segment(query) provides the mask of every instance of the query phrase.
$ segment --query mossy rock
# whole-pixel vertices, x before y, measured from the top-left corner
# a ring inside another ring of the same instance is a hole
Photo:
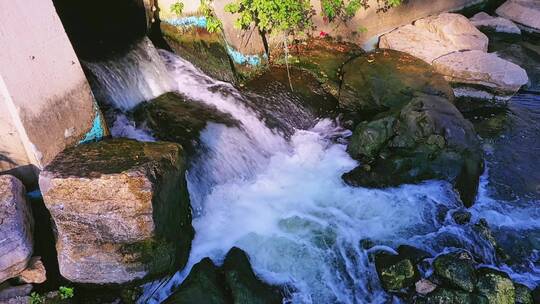
[[[208,258],[205,258],[195,265],[194,265],[190,273],[183,283],[178,288],[164,303],[167,304],[190,304],[194,303],[203,304],[223,304],[232,302],[224,284],[223,275],[218,267]]]
[[[264,283],[257,277],[253,271],[248,257],[244,251],[234,246],[227,254],[222,268],[225,274],[225,281],[231,293],[234,304],[282,304],[283,297],[277,288],[268,285]]]
[[[216,79],[233,83],[237,81],[234,66],[228,54],[225,41],[221,33],[209,33],[206,29],[195,26],[188,26],[178,27],[165,22],[161,22],[160,26],[165,40],[170,47],[174,52],[195,65],[207,74]]]
[[[458,290],[446,288],[437,288],[433,293],[428,294],[423,303],[430,304],[488,304],[488,300],[484,297],[480,295],[468,293],[461,290]]]
[[[380,253],[375,256],[375,264],[379,279],[384,289],[389,292],[398,292],[406,288],[412,287],[419,278],[419,274],[417,269],[410,259],[402,257],[398,255],[392,255],[384,253]]]
[[[515,303],[518,304],[534,304],[533,294],[531,290],[526,286],[522,284],[516,283],[514,283],[515,291]]]
[[[318,80],[310,73],[304,70],[292,66],[288,71],[283,67],[277,67],[273,66],[263,74],[245,84],[246,89],[257,94],[265,96],[270,96],[270,100],[279,99],[287,99],[309,111],[315,117],[334,117],[338,112],[338,101],[334,96],[326,92],[321,86]],[[278,106],[270,105],[272,111],[278,111],[283,110]],[[262,107],[266,105],[256,105]],[[313,117],[311,122],[313,124]]]
[[[419,93],[443,97],[452,103],[454,96],[452,88],[442,76],[437,74],[431,66],[423,61],[408,54],[393,50],[379,49],[353,59],[346,63],[343,68],[343,79],[339,96],[339,102],[342,110],[355,120],[369,117],[393,109],[398,109],[407,104]]]
[[[480,268],[478,271],[478,279],[477,288],[478,292],[489,300],[489,304],[514,304],[516,299],[516,294],[514,284],[507,274],[505,273],[488,268]]]
[[[355,44],[343,42],[339,42],[329,39],[312,39],[292,45],[290,48],[289,65],[293,66],[309,72],[318,80],[324,89],[335,97],[339,97],[339,91],[341,83],[342,68],[345,63],[365,52]],[[273,64],[285,66],[284,54],[279,53],[274,56]]]
[[[134,110],[133,115],[138,126],[143,126],[150,129],[155,138],[161,140],[179,143],[191,152],[193,148],[199,141],[200,132],[206,127],[208,122],[220,123],[230,126],[238,124],[230,115],[221,112],[215,108],[193,101],[188,100],[183,96],[177,93],[169,92],[158,97],[148,102],[142,103]]]
[[[348,149],[349,155],[365,164],[342,176],[349,185],[377,188],[397,186],[406,183],[416,183],[431,179],[441,179],[451,182],[459,193],[463,202],[468,206],[472,205],[477,194],[479,178],[483,171],[482,151],[473,127],[446,98],[432,95],[417,95],[399,110],[386,112],[378,115],[372,121],[360,123],[352,135]]]
[[[455,253],[444,254],[436,257],[433,263],[434,274],[441,279],[447,284],[452,287],[460,289],[467,292],[472,292],[474,291],[477,280],[476,274],[474,266],[474,262],[469,254],[463,251],[453,252]]]

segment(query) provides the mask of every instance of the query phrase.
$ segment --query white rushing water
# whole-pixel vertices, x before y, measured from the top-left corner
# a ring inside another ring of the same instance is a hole
[[[289,141],[276,131],[268,128],[257,113],[244,105],[242,94],[229,84],[214,80],[202,73],[190,63],[171,53],[159,50],[159,54],[166,66],[168,76],[158,75],[166,79],[173,79],[172,88],[195,101],[215,106],[220,110],[230,114],[242,124],[239,128],[210,123],[200,136],[204,148],[193,162],[187,176],[190,195],[195,211],[193,225],[196,231],[188,266],[165,283],[149,284],[141,303],[158,303],[164,300],[185,277],[193,265],[205,257],[210,257],[219,264],[232,246],[238,246],[249,254],[255,271],[268,282],[294,286],[290,301],[294,303],[384,303],[392,298],[380,288],[373,264],[369,258],[369,250],[362,249],[359,242],[368,239],[379,245],[378,249],[388,250],[402,244],[409,244],[428,251],[435,255],[452,247],[466,248],[486,264],[497,263],[493,248],[469,226],[454,225],[447,211],[461,208],[456,196],[448,183],[435,181],[383,190],[356,188],[345,185],[341,178],[342,174],[354,168],[357,164],[346,152],[346,146],[332,139],[347,133],[329,119],[320,120],[311,130],[297,130]],[[516,229],[540,229],[539,212],[534,206],[512,206],[490,198],[486,174],[482,181],[479,200],[472,209],[473,221],[485,217],[492,226]],[[540,270],[533,264],[521,268],[500,265],[519,281],[531,285],[540,279]],[[136,130],[124,115],[117,119],[116,134],[143,140],[153,140],[148,131]],[[130,98],[139,98],[138,92],[135,97],[110,98],[121,109],[134,103]]]

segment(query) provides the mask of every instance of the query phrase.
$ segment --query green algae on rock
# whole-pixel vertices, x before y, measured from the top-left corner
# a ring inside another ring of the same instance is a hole
[[[430,65],[419,59],[405,53],[393,50],[379,49],[353,59],[343,66],[343,80],[339,96],[340,107],[345,113],[349,113],[354,119],[365,118],[386,111],[400,108],[409,103],[414,96],[420,93],[443,97],[452,102],[454,98],[453,90],[443,77],[435,72]]]
[[[228,54],[226,43],[221,33],[209,33],[206,29],[194,26],[186,26],[178,27],[162,21],[161,30],[165,40],[174,52],[189,61],[209,75],[219,80],[236,83],[237,79],[235,72],[234,66]]]
[[[40,174],[40,185],[45,205],[50,212],[54,223],[57,242],[58,259],[61,275],[72,282],[92,284],[125,284],[155,278],[183,267],[187,261],[194,232],[191,223],[191,210],[185,177],[186,168],[184,151],[178,144],[163,142],[146,143],[125,139],[113,139],[69,148],[62,152]]]
[[[434,274],[441,278],[445,282],[451,286],[467,292],[472,292],[474,291],[477,280],[474,264],[471,256],[467,252],[461,251],[445,254],[436,257],[433,263]]]
[[[385,290],[389,292],[398,292],[405,288],[412,287],[419,278],[418,270],[411,260],[398,255],[392,255],[384,253],[380,253],[375,256],[375,263],[377,272],[382,285]]]
[[[446,98],[433,95],[416,95],[404,106],[399,110],[379,114],[373,121],[359,124],[353,133],[348,151],[351,156],[364,162],[364,166],[360,166],[343,176],[347,183],[354,186],[375,187],[392,187],[407,183],[416,183],[430,179],[440,179],[450,181],[459,193],[465,205],[471,206],[476,196],[479,178],[483,171],[482,152],[473,127]]]
[[[480,268],[478,271],[478,281],[477,286],[478,292],[488,298],[490,304],[515,304],[515,288],[513,283],[506,273],[487,268]]]

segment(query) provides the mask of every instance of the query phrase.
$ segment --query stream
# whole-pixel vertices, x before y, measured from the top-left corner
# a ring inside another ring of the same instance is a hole
[[[147,141],[154,140],[151,133],[143,128],[136,128],[128,112],[139,103],[169,91],[177,91],[195,102],[213,106],[240,122],[238,128],[209,123],[201,135],[201,147],[191,162],[187,175],[189,191],[194,214],[193,225],[196,232],[188,265],[171,278],[148,284],[139,303],[159,303],[168,297],[187,275],[194,264],[208,256],[220,265],[229,248],[236,246],[248,252],[255,272],[267,282],[288,286],[290,303],[379,303],[400,302],[381,288],[371,254],[379,250],[391,251],[399,245],[408,244],[436,255],[454,248],[469,250],[478,261],[507,271],[514,280],[533,288],[540,282],[540,164],[537,159],[540,148],[540,96],[529,93],[519,94],[511,100],[507,109],[483,120],[471,118],[478,128],[488,125],[485,132],[478,132],[483,138],[487,169],[482,177],[477,202],[469,210],[472,214],[471,225],[456,225],[450,214],[463,208],[450,184],[438,180],[380,190],[349,187],[342,181],[341,175],[359,165],[346,152],[346,141],[350,133],[334,119],[315,117],[297,101],[275,92],[280,99],[275,106],[285,110],[274,113],[257,107],[255,100],[266,98],[211,78],[177,55],[164,50],[156,50],[148,39],[144,39],[127,56],[107,62],[84,64],[95,76],[92,83],[96,97],[111,106],[109,116],[114,117],[113,135]],[[482,218],[486,219],[500,245],[511,257],[510,261],[500,262],[492,245],[479,235],[473,224]],[[495,118],[504,120],[503,126],[494,131],[488,126]],[[376,246],[366,250],[363,245],[368,240]],[[268,121],[278,121],[270,129]]]

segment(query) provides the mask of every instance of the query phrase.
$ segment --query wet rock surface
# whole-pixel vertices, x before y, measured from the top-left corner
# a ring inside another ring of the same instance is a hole
[[[192,152],[199,141],[200,132],[211,122],[232,126],[236,125],[236,121],[229,115],[222,112],[215,108],[194,101],[188,100],[178,93],[170,92],[158,97],[148,102],[143,103],[135,109],[133,115],[138,125],[150,129],[154,137],[160,140],[175,142],[180,144],[187,149]]]
[[[406,288],[414,286],[419,277],[418,270],[411,260],[411,259],[398,255],[393,255],[385,253],[380,253],[375,256],[375,263],[380,282],[385,290],[389,292],[398,292]]]
[[[454,97],[452,90],[448,83],[427,64],[421,60],[405,53],[392,50],[376,50],[351,60],[343,68],[343,79],[339,99],[340,110],[353,118],[364,117],[390,110],[399,109],[410,102],[413,97],[420,93],[444,97],[451,101]]]
[[[72,282],[98,284],[121,284],[157,276],[177,269],[186,263],[193,234],[191,223],[191,213],[184,175],[185,171],[184,153],[180,145],[165,142],[145,143],[124,139],[114,139],[69,148],[60,154],[40,173],[40,186],[46,207],[50,212],[56,228],[56,245],[61,275]]]
[[[0,283],[8,279],[15,277],[25,269],[33,253],[33,236],[34,222],[30,205],[26,198],[26,191],[24,185],[16,178],[10,175],[0,175],[0,238],[1,242],[0,251]]]
[[[164,303],[170,304],[175,303],[232,303],[245,304],[258,303],[265,304],[282,303],[283,296],[277,287],[271,286],[263,282],[254,274],[248,257],[245,252],[234,246],[226,255],[224,263],[222,267],[217,267],[208,257],[202,260],[194,266],[186,279],[182,284]]]
[[[515,289],[513,283],[506,273],[505,273],[488,268],[480,268],[478,271],[478,281],[477,288],[479,293],[487,298],[490,304],[511,304],[515,303]]]
[[[474,291],[477,280],[473,259],[467,252],[461,251],[438,256],[433,262],[434,274],[441,278],[443,281],[452,286],[466,292],[470,292]]]
[[[446,98],[430,95],[420,95],[415,97],[398,112],[388,112],[379,116],[379,120],[359,124],[354,131],[348,151],[352,157],[360,160],[365,164],[342,176],[349,185],[369,187],[388,187],[397,186],[404,183],[416,183],[429,179],[442,179],[452,182],[460,194],[462,200],[468,207],[472,204],[476,196],[479,178],[483,171],[482,153],[473,127]]]

